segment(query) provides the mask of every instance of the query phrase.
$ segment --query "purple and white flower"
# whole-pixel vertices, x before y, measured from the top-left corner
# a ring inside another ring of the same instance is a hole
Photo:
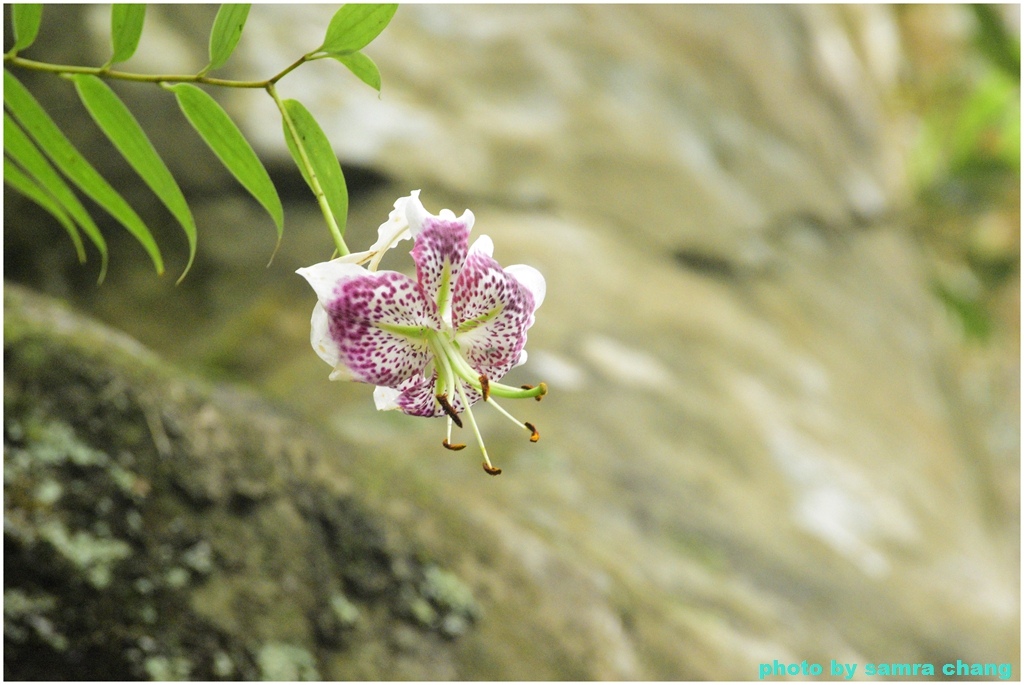
[[[512,368],[526,361],[526,335],[545,296],[546,283],[538,270],[522,264],[503,268],[493,258],[493,242],[482,235],[470,247],[469,236],[475,216],[467,209],[460,218],[446,208],[437,216],[427,213],[415,192],[398,200],[371,249],[297,270],[318,294],[311,321],[311,344],[319,356],[333,367],[330,380],[350,380],[377,385],[373,394],[378,410],[398,409],[407,414],[427,417],[446,416],[448,425],[444,446],[456,450],[466,446],[451,444],[452,423],[461,427],[464,413],[483,453],[485,471],[495,475],[501,472],[491,462],[470,407],[482,400],[531,433],[531,442],[540,437],[532,424],[519,421],[500,406],[494,398],[539,398],[547,392],[544,384],[514,388],[497,382]],[[411,252],[416,268],[416,279],[396,271],[376,270],[385,251],[408,237],[415,241]]]

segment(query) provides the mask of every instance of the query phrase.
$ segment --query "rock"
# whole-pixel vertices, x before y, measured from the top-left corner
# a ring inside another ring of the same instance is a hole
[[[763,662],[928,663],[1000,663],[1019,669],[1019,383],[1019,318],[975,366],[930,288],[927,256],[898,208],[914,206],[904,187],[903,133],[886,114],[901,59],[898,20],[890,8],[599,6],[402,6],[388,30],[366,50],[384,73],[381,98],[327,60],[286,77],[281,92],[309,104],[335,144],[354,190],[348,235],[353,247],[366,246],[396,198],[419,186],[428,209],[471,207],[502,263],[528,262],[545,273],[549,293],[530,335],[530,359],[508,382],[549,382],[549,397],[511,408],[541,429],[537,445],[492,411],[478,414],[501,477],[490,480],[471,459],[442,451],[443,423],[375,412],[368,387],[327,382],[327,369],[307,346],[312,295],[293,269],[326,258],[332,248],[301,180],[289,186],[285,242],[268,270],[274,233],[230,180],[197,169],[192,196],[201,234],[197,264],[181,288],[154,277],[134,245],[120,241],[105,285],[40,239],[23,206],[5,204],[7,266],[17,277],[129,331],[162,357],[134,349],[127,364],[104,363],[83,387],[62,360],[80,357],[13,337],[25,385],[50,377],[53,397],[12,384],[15,398],[43,398],[43,427],[8,410],[10,451],[65,449],[61,463],[20,474],[8,505],[39,511],[49,529],[12,514],[20,575],[70,577],[133,614],[122,631],[100,630],[87,620],[113,610],[62,613],[63,586],[12,584],[10,663],[28,664],[26,643],[48,655],[77,649],[83,634],[103,636],[96,658],[135,678],[158,671],[192,677],[257,678],[267,645],[294,676],[365,679],[752,679]],[[258,6],[229,68],[241,77],[271,74],[318,43],[332,8]],[[313,435],[238,391],[129,391],[124,369],[168,369],[166,360],[209,377],[242,381],[326,432]],[[224,98],[281,178],[289,163],[267,98]],[[202,53],[201,23],[192,9],[170,7],[151,24]],[[190,179],[191,147],[172,133],[178,175]],[[159,116],[181,122],[172,102],[136,95]],[[50,313],[59,340],[86,324]],[[97,568],[111,578],[101,592],[88,579]],[[104,488],[94,506],[78,481]],[[123,633],[133,640],[128,653],[108,643]],[[139,553],[152,573],[131,570]]]
[[[494,197],[519,206],[553,208],[660,248],[685,249],[747,267],[763,263],[771,231],[788,216],[806,216],[828,226],[870,221],[887,210],[893,180],[885,174],[879,98],[868,65],[860,60],[840,12],[815,7],[535,6],[504,8],[500,16],[487,6],[403,6],[385,33],[367,49],[383,72],[383,95],[357,87],[321,88],[328,77],[347,87],[351,81],[328,61],[290,74],[281,87],[304,96],[343,159],[384,171],[402,185],[442,187],[469,197]],[[306,50],[334,10],[328,6],[298,8],[263,7],[239,53],[256,73],[273,73]],[[260,103],[237,111],[266,152],[286,155],[277,131],[265,124],[273,111]],[[887,17],[866,13],[848,18],[859,29],[886,23]]]
[[[237,390],[217,389],[178,375],[136,342],[9,283],[5,288],[4,482],[5,522],[5,676],[14,679],[230,679],[311,680],[353,673],[390,678],[385,635],[407,620],[394,599],[413,577],[424,589],[426,599],[461,615],[473,610],[472,595],[451,573],[409,557],[413,548],[387,542],[380,523],[349,493],[345,477],[316,475],[324,461],[346,462],[344,449],[275,412],[266,404]],[[377,665],[328,660],[331,652],[347,653],[340,644],[322,647],[315,641],[315,615],[328,606],[351,644],[382,650]],[[409,633],[413,647],[431,654],[419,667],[422,673],[448,673],[454,666],[453,652],[438,636],[453,637],[443,625],[418,625]],[[200,481],[201,498],[187,484]],[[391,572],[391,566],[404,569],[401,579]]]

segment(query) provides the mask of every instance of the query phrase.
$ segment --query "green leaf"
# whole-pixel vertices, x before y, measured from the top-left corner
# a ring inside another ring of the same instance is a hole
[[[61,206],[38,185],[38,183],[25,174],[12,160],[4,156],[4,182],[34,202],[52,215],[67,231],[75,247],[80,262],[85,262],[86,257],[83,243],[76,227]]]
[[[295,100],[285,100],[283,104],[289,116],[293,121],[300,140],[296,142],[286,122],[284,127],[285,139],[289,149],[308,185],[317,194],[298,148],[300,143],[308,158],[340,231],[343,237],[347,219],[348,201],[347,189],[339,162],[328,139],[312,115],[302,104]]]
[[[995,7],[985,4],[969,4],[969,8],[974,13],[977,24],[977,31],[976,40],[981,52],[1019,84],[1021,67],[1020,60],[1020,39],[1011,32]]]
[[[934,291],[947,308],[948,311],[960,321],[965,337],[969,340],[984,342],[990,338],[993,326],[991,316],[983,304],[975,297],[961,292],[957,289],[937,281],[933,286]]]
[[[241,132],[220,105],[206,92],[188,82],[166,87],[173,92],[185,116],[210,148],[239,182],[266,210],[276,224],[279,244],[283,233],[283,207],[268,173]]]
[[[220,68],[227,61],[234,50],[241,36],[250,8],[250,4],[222,4],[218,10],[210,36],[209,49],[210,63],[203,71],[203,73]]]
[[[131,207],[88,162],[68,140],[27,89],[10,72],[4,69],[4,103],[13,115],[58,168],[87,195],[124,226],[140,243],[148,253],[158,274],[162,274],[164,270],[161,253],[148,228]]]
[[[391,20],[397,10],[398,4],[345,4],[335,13],[328,27],[324,42],[316,52],[339,53],[346,54],[362,49],[381,33]]]
[[[329,54],[328,57],[336,60],[344,65],[356,76],[365,83],[380,92],[381,88],[381,75],[375,63],[367,56],[363,53],[358,51],[347,54]]]
[[[15,43],[11,51],[17,52],[31,46],[35,41],[40,27],[43,8],[42,4],[34,4],[23,3],[10,5]]]
[[[97,226],[74,193],[35,145],[7,112],[4,112],[4,150],[9,156],[31,175],[38,185],[48,192],[80,226],[100,252],[102,261],[100,281],[106,273],[107,259],[107,249],[105,241]]]
[[[88,74],[79,74],[70,77],[75,85],[81,100],[96,123],[123,156],[183,227],[189,246],[189,260],[178,284],[188,272],[194,260],[196,249],[196,227],[189,207],[178,185],[148,138],[132,114],[113,91],[98,77]]]
[[[113,4],[112,8],[111,23],[111,36],[113,48],[113,55],[109,63],[112,64],[126,61],[132,57],[136,50],[142,33],[146,10],[146,4]]]

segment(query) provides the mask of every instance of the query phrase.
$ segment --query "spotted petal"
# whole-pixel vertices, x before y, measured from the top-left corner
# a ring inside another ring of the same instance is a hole
[[[383,387],[379,386],[374,393],[375,403],[379,410],[398,409],[404,413],[415,416],[432,417],[446,416],[436,398],[437,374],[435,370],[429,377],[422,374],[415,374],[395,388]],[[481,394],[471,387],[463,387],[467,400],[471,406],[481,399]],[[465,409],[460,396],[456,396],[448,399],[454,411],[458,414],[464,413]]]
[[[499,379],[521,360],[524,350],[527,329],[532,325],[539,298],[543,297],[543,277],[530,267],[518,266],[518,271],[530,284],[530,288],[499,265],[490,255],[490,241],[481,236],[468,256],[455,287],[453,299],[453,324],[456,330],[456,340],[465,358],[474,369],[494,380]],[[538,290],[538,299],[533,293]]]
[[[418,282],[426,295],[436,306],[443,320],[450,322],[450,306],[452,289],[468,253],[468,238],[474,218],[469,209],[458,219],[449,210],[443,210],[440,216],[428,215],[417,202],[407,204],[410,228],[415,238],[415,244],[411,253],[416,265]]]
[[[297,271],[311,283],[319,298],[318,306],[314,308],[312,342],[314,348],[323,359],[335,367],[332,379],[354,380],[393,388],[423,370],[430,358],[430,351],[425,338],[427,329],[437,330],[440,326],[432,304],[427,301],[417,283],[405,275],[390,271],[369,272],[357,265],[334,260]]]

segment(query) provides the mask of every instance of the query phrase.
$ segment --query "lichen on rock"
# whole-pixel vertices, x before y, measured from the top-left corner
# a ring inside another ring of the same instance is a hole
[[[325,481],[312,466],[320,459],[344,460],[341,447],[326,449],[315,432],[280,415],[255,397],[225,388],[214,388],[176,372],[123,336],[76,315],[53,301],[8,284],[5,288],[4,486],[5,492],[5,676],[16,679],[231,679],[314,680],[358,672],[388,678],[388,658],[360,665],[350,661],[374,643],[381,657],[396,648],[391,639],[396,625],[413,623],[395,602],[410,573],[420,577],[424,600],[455,617],[471,610],[454,577],[422,564],[404,542],[387,539],[371,512],[336,479]],[[434,640],[429,630],[409,633],[415,650],[429,657],[420,672],[451,673],[451,653],[426,646]]]

